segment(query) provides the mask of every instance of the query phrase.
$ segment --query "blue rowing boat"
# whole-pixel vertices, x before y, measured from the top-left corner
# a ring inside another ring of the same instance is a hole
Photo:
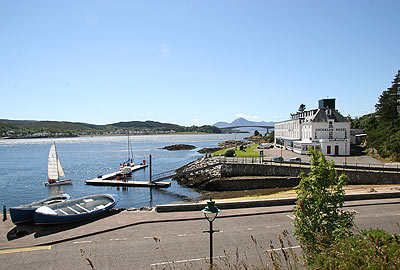
[[[109,194],[99,194],[95,195],[92,195],[51,205],[42,206],[35,211],[34,218],[35,225],[45,225],[69,223],[86,220],[97,217],[104,214],[115,206],[118,201],[118,196]]]
[[[61,195],[52,196],[42,200],[28,204],[10,208],[10,214],[12,222],[16,225],[22,225],[30,222],[33,221],[34,217],[35,210],[43,206],[49,205],[66,201],[70,199],[70,196],[67,194],[59,194]]]

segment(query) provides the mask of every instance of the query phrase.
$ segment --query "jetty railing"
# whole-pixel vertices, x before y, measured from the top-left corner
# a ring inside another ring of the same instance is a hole
[[[176,177],[184,176],[193,173],[211,168],[220,165],[224,163],[237,164],[257,164],[270,165],[292,167],[310,167],[310,163],[308,162],[275,161],[264,157],[226,157],[220,156],[211,158],[218,162],[194,169],[182,172],[176,172],[176,170],[171,170],[159,173],[152,176],[151,182],[157,182]],[[339,163],[335,162],[335,168],[339,169],[342,171],[348,170],[363,171],[386,172],[391,172],[400,174],[400,166],[396,164],[395,165],[383,164],[372,164],[350,163]]]
[[[212,164],[183,172],[177,172],[174,170],[172,170],[160,173],[153,175],[151,182],[156,182],[164,180],[175,177],[178,177],[190,174],[196,172],[208,169],[216,166],[221,165],[221,162],[216,162],[218,163]]]
[[[245,164],[255,164],[276,165],[300,167],[309,167],[311,163],[307,162],[301,162],[279,161],[275,161],[269,158],[261,157],[226,157],[220,156],[212,158],[217,159],[222,163]],[[357,170],[370,171],[374,171],[389,172],[400,173],[400,166],[396,164],[386,164],[388,163],[377,164],[363,163],[335,162],[335,168],[342,170],[352,170],[359,171]]]

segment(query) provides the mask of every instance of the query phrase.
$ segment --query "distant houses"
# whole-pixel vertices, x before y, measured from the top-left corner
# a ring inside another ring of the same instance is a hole
[[[335,107],[335,99],[321,99],[318,104],[318,109],[314,109],[306,111],[298,112],[291,114],[291,119],[284,121],[275,123],[275,145],[280,146],[300,154],[306,154],[309,147],[317,148],[325,155],[350,155],[350,120],[340,114]]]

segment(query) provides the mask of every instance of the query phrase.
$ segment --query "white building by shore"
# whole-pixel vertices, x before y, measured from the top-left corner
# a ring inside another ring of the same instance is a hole
[[[306,154],[309,146],[320,150],[325,155],[350,155],[350,121],[339,113],[335,107],[335,99],[321,99],[319,103],[318,109],[309,110],[292,114],[290,120],[275,123],[275,145],[280,146],[300,154]]]

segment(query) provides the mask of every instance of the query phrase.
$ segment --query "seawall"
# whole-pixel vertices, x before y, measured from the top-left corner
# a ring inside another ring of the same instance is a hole
[[[310,170],[308,166],[303,165],[299,166],[295,166],[286,164],[281,165],[259,164],[245,164],[223,163],[221,169],[221,178],[217,178],[211,179],[208,183],[204,185],[204,190],[215,191],[229,191],[251,189],[271,188],[280,187],[292,187],[297,186],[300,180],[299,176],[302,171],[307,174]],[[349,177],[348,184],[353,185],[368,185],[391,184],[400,184],[400,171],[359,170],[336,168],[339,174],[344,173]]]

